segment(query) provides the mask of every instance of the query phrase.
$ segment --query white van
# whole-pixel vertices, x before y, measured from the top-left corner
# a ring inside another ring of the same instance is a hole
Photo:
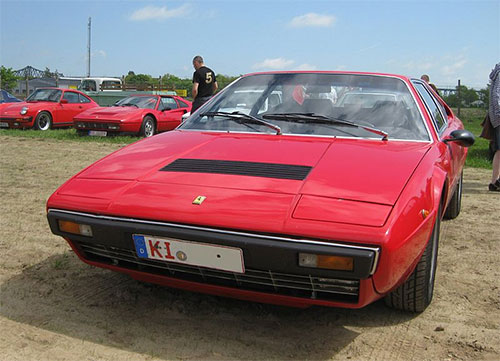
[[[85,91],[101,91],[118,90],[122,90],[122,82],[120,78],[115,78],[93,77],[83,78],[79,86],[78,85],[78,90]]]

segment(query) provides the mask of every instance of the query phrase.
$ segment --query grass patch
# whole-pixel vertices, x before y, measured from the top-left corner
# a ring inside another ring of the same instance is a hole
[[[67,129],[56,129],[44,131],[40,131],[31,129],[26,130],[16,129],[4,129],[0,130],[0,135],[17,137],[45,139],[51,139],[76,141],[81,142],[93,142],[119,144],[130,144],[143,138],[138,137],[128,136],[111,136],[105,137],[83,136],[78,135],[75,129],[71,128]]]
[[[461,109],[461,113],[460,117],[466,129],[472,132],[476,137],[476,142],[469,150],[466,166],[470,167],[492,169],[491,162],[488,158],[489,141],[478,136],[482,130],[481,124],[486,114],[486,110],[478,108]],[[141,137],[125,136],[95,137],[85,136],[81,136],[76,133],[76,129],[57,129],[45,131],[10,129],[4,129],[0,130],[0,135],[30,138],[40,138],[64,140],[83,142],[93,142],[117,144],[129,144],[142,139]],[[456,115],[457,110],[453,109]]]
[[[489,141],[479,137],[482,130],[481,124],[484,119],[487,110],[478,108],[468,108],[464,109],[461,109],[460,119],[463,121],[464,127],[475,135],[476,139],[475,143],[469,150],[466,162],[466,166],[479,168],[492,169],[491,161],[488,159],[489,147]],[[457,109],[452,110],[457,114]]]
[[[53,264],[52,265],[55,270],[63,270],[68,268],[69,263],[69,259],[67,254],[62,254],[53,260]]]

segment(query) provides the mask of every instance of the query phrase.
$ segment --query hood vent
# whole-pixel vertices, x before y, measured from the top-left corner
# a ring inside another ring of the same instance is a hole
[[[307,177],[312,167],[308,166],[268,163],[251,162],[241,161],[209,160],[203,159],[178,159],[163,168],[159,171],[176,172],[209,173],[216,174],[225,174],[251,176],[282,179],[303,180]]]

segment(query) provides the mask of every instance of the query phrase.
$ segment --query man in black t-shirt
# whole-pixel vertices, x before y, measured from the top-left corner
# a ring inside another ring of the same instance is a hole
[[[218,87],[215,74],[212,70],[205,66],[202,56],[195,56],[193,59],[193,66],[195,69],[193,76],[193,85],[192,92],[193,100],[191,113],[193,113],[202,105],[211,98],[212,95],[214,94]]]

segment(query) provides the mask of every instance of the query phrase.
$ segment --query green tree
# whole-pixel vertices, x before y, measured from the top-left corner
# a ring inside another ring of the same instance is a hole
[[[465,86],[461,86],[461,94],[462,105],[466,107],[470,107],[473,102],[480,99],[476,91],[472,88],[468,88]]]
[[[478,93],[479,99],[480,100],[484,102],[484,107],[487,108],[489,107],[489,93],[490,85],[489,83],[487,87],[480,90],[479,91]]]
[[[43,77],[46,78],[53,78],[55,74],[52,72],[50,70],[47,66],[44,71]]]
[[[443,98],[447,104],[451,107],[458,107],[459,104],[464,107],[470,107],[473,102],[480,99],[477,91],[472,88],[468,88],[467,86],[461,85],[459,89],[458,85],[455,92]]]
[[[219,89],[219,91],[223,89],[232,82],[240,76],[230,76],[219,74],[216,75]]]
[[[128,75],[125,78],[125,83],[127,84],[131,84],[139,86],[146,86],[155,84],[158,82],[157,79],[153,79],[150,75],[144,74],[136,74],[132,71],[129,71]]]
[[[10,91],[14,88],[17,84],[18,77],[15,76],[13,71],[12,68],[7,68],[2,65],[0,68],[0,88]]]
[[[188,97],[191,97],[192,85],[192,80],[188,78],[183,79],[171,74],[166,74],[161,77],[162,86],[165,87],[172,89],[183,89],[187,90]]]

